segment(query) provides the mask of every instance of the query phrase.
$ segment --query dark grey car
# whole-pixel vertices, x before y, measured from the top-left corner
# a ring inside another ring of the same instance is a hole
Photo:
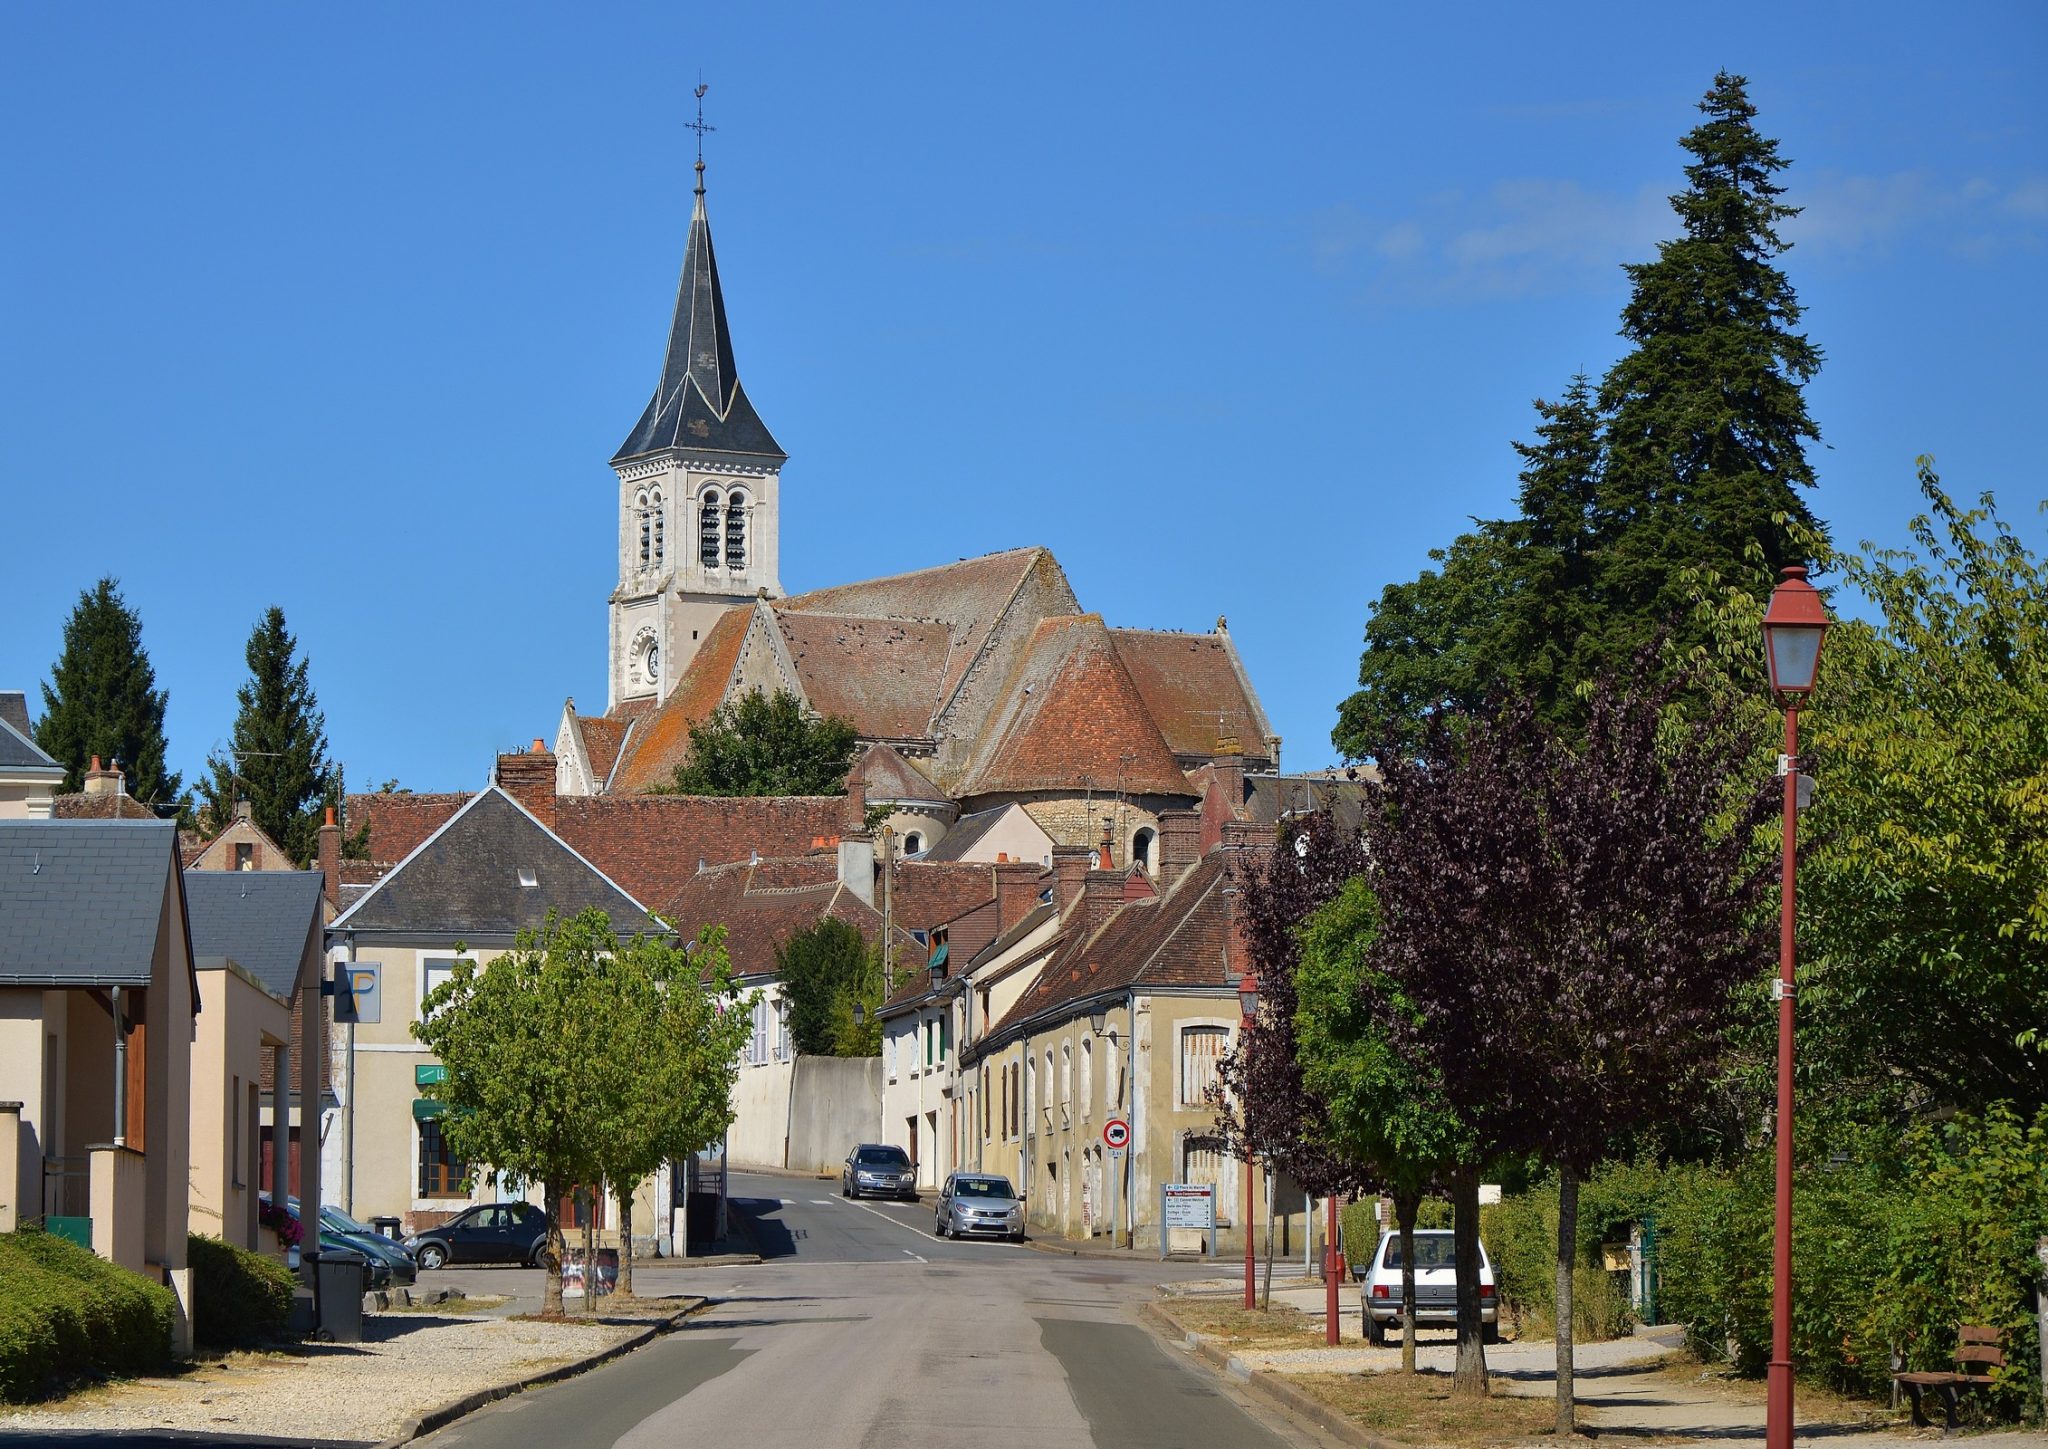
[[[947,1177],[936,1206],[935,1234],[940,1237],[994,1236],[1021,1242],[1025,1236],[1023,1198],[1003,1176],[977,1172],[957,1172]]]
[[[842,1167],[842,1195],[848,1197],[879,1196],[901,1198],[911,1201],[918,1200],[915,1168],[908,1155],[901,1147],[871,1143],[858,1145],[848,1156]]]

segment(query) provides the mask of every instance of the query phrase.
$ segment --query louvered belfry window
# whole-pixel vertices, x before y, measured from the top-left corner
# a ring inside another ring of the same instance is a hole
[[[716,568],[720,562],[721,501],[718,492],[712,491],[704,494],[701,505],[699,526],[700,562],[704,568]]]
[[[728,496],[725,514],[725,562],[729,569],[745,568],[747,547],[746,496],[736,490]]]
[[[661,492],[657,490],[650,495],[650,507],[653,539],[652,552],[652,562],[657,568],[663,563],[665,552],[665,513]]]

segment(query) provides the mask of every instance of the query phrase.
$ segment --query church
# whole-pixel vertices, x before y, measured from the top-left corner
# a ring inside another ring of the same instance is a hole
[[[685,255],[660,376],[643,411],[610,462],[618,484],[618,583],[609,600],[609,694],[603,714],[580,714],[569,700],[556,733],[557,790],[562,796],[631,795],[664,785],[687,753],[690,728],[744,691],[789,691],[815,714],[844,717],[858,733],[867,803],[888,808],[906,854],[957,858],[962,838],[1017,806],[1054,846],[1106,847],[1120,865],[1157,869],[1160,812],[1195,807],[1218,777],[1277,771],[1280,746],[1222,617],[1208,633],[1115,628],[1083,608],[1052,551],[1032,545],[903,574],[783,594],[778,565],[784,453],[741,383],[707,215],[701,158]]]

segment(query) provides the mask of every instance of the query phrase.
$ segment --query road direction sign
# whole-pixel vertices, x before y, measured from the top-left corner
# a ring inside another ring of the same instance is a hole
[[[1125,1119],[1113,1117],[1104,1124],[1102,1136],[1104,1142],[1111,1150],[1120,1151],[1128,1147],[1131,1135],[1130,1123]]]

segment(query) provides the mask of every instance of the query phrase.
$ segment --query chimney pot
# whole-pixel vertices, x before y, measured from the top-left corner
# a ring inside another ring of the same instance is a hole
[[[334,807],[328,806],[325,811],[325,822],[317,831],[316,850],[317,864],[323,876],[323,892],[331,905],[339,906],[339,887],[341,830],[336,824]]]
[[[532,741],[529,753],[537,755],[542,754],[547,752],[544,742],[541,738],[536,737]]]

